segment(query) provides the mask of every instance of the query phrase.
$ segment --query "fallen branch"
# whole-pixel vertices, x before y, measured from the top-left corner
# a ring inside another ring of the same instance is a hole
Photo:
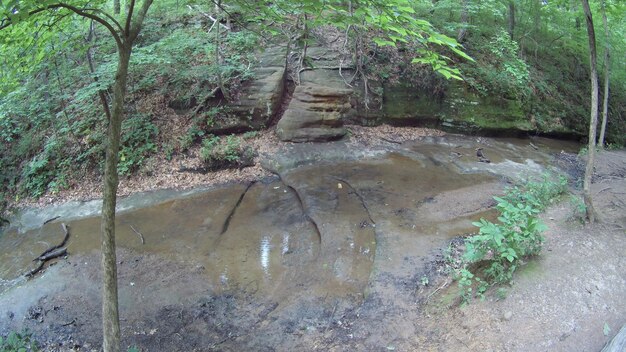
[[[130,226],[130,227],[133,231],[134,232],[140,237],[141,243],[143,246],[145,243],[145,242],[143,234],[141,233],[137,230],[131,225]]]
[[[220,89],[220,87],[216,87],[204,97],[202,101],[195,109],[192,116],[193,116],[197,115],[200,111],[202,109],[206,107],[206,105],[211,98],[214,98],[217,93]]]
[[[402,142],[390,139],[383,137],[378,137],[382,140],[390,143],[397,144],[402,144]]]
[[[46,262],[41,261],[39,265],[38,266],[27,273],[26,272],[25,277],[31,278],[42,269],[45,263]]]
[[[25,274],[26,277],[31,278],[40,271],[42,270],[46,262],[52,259],[63,256],[67,255],[67,249],[65,246],[69,238],[70,234],[68,226],[64,223],[62,223],[61,226],[64,232],[64,237],[61,243],[57,245],[50,247],[36,258],[32,261],[39,261],[39,265]]]
[[[46,255],[55,250],[65,246],[65,245],[69,238],[70,234],[68,226],[64,223],[62,223],[61,226],[64,232],[64,238],[61,243],[55,246],[52,246],[42,253],[36,258],[32,261],[40,260],[39,258],[45,257]]]
[[[440,290],[446,286],[450,283],[447,279],[441,286],[436,289],[431,293],[427,296],[426,301],[427,301],[435,294]]]
[[[59,216],[55,216],[55,217],[48,219],[44,221],[43,225],[45,225],[61,217]]]
[[[35,259],[44,262],[58,257],[63,256],[67,254],[67,248],[59,248]]]
[[[74,325],[76,321],[75,319],[71,319],[73,320],[67,323],[62,324],[61,326],[66,327],[64,326]]]

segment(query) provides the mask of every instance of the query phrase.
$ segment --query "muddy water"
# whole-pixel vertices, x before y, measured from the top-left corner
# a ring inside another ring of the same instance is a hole
[[[501,176],[532,170],[549,161],[548,151],[557,151],[568,146],[547,140],[534,140],[532,147],[527,140],[474,140],[449,138],[428,141],[404,147],[381,158],[301,167],[282,173],[280,177],[251,184],[234,185],[215,189],[190,197],[172,200],[150,207],[123,212],[117,216],[117,243],[119,247],[159,255],[165,259],[195,265],[201,269],[200,278],[207,281],[216,292],[235,290],[282,299],[295,299],[292,294],[297,291],[320,297],[324,295],[362,297],[368,290],[376,289],[377,278],[386,273],[400,274],[413,271],[422,259],[450,238],[473,230],[471,222],[483,217],[493,217],[491,196],[503,188]],[[63,233],[57,221],[23,233],[11,229],[0,237],[0,291],[25,281],[21,275],[35,265],[31,260],[51,245],[61,241]],[[100,218],[92,217],[69,222],[72,235],[67,249],[70,255],[93,252],[99,249]],[[491,164],[477,163],[474,149],[477,144],[485,147],[485,154],[493,160]]]

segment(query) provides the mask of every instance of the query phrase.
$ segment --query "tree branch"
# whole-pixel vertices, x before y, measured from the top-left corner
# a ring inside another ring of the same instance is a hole
[[[125,28],[124,33],[125,31],[125,36],[128,37],[130,35],[131,23],[132,18],[134,10],[135,4],[135,0],[131,0],[126,20]]]
[[[146,15],[153,1],[154,0],[144,0],[143,4],[139,12],[138,16],[133,20],[130,28],[130,32],[128,33],[128,37],[133,43],[140,31]]]
[[[123,43],[119,35],[114,26],[105,19],[99,16],[92,13],[85,11],[94,11],[91,9],[81,9],[71,5],[64,3],[57,3],[33,10],[29,12],[29,16],[30,16],[49,10],[63,8],[73,12],[79,16],[91,19],[97,22],[107,28],[115,40],[118,47],[121,47]],[[0,29],[1,31],[15,23],[12,20],[8,19],[5,19],[1,22]]]

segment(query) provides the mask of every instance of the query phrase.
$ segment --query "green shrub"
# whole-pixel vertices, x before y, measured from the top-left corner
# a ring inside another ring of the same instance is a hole
[[[496,208],[500,213],[497,224],[483,219],[472,224],[479,228],[479,233],[467,238],[465,252],[463,256],[465,264],[458,274],[458,282],[463,301],[467,302],[474,296],[482,297],[489,286],[510,282],[515,271],[523,259],[540,254],[544,238],[541,233],[547,228],[536,216],[555,199],[566,191],[567,180],[561,176],[557,177],[548,175],[544,175],[540,180],[529,180],[524,187],[516,186],[508,189],[503,197],[493,197],[497,202]],[[476,293],[473,292],[473,287],[477,287]]]
[[[225,138],[221,138],[213,135],[209,135],[203,139],[200,151],[200,156],[209,171],[214,171],[227,168],[240,168],[252,165],[256,154],[253,149],[249,146],[244,145],[241,138],[231,135]]]
[[[19,333],[15,332],[11,332],[5,337],[0,337],[0,352],[19,352],[38,351],[37,344],[31,338],[31,334],[26,331]]]
[[[119,156],[118,171],[121,175],[128,175],[139,168],[149,156],[157,151],[157,147],[155,141],[158,131],[157,127],[152,123],[147,115],[142,114],[138,114],[128,118],[123,122],[122,129],[122,135],[120,152]]]

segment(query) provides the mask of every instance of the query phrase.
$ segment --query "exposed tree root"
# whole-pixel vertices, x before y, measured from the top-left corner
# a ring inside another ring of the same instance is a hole
[[[249,190],[256,182],[257,181],[251,181],[247,186],[240,196],[237,202],[231,210],[224,223],[221,230],[220,235],[222,235],[227,231],[231,221],[236,211],[242,202],[245,196]]]

